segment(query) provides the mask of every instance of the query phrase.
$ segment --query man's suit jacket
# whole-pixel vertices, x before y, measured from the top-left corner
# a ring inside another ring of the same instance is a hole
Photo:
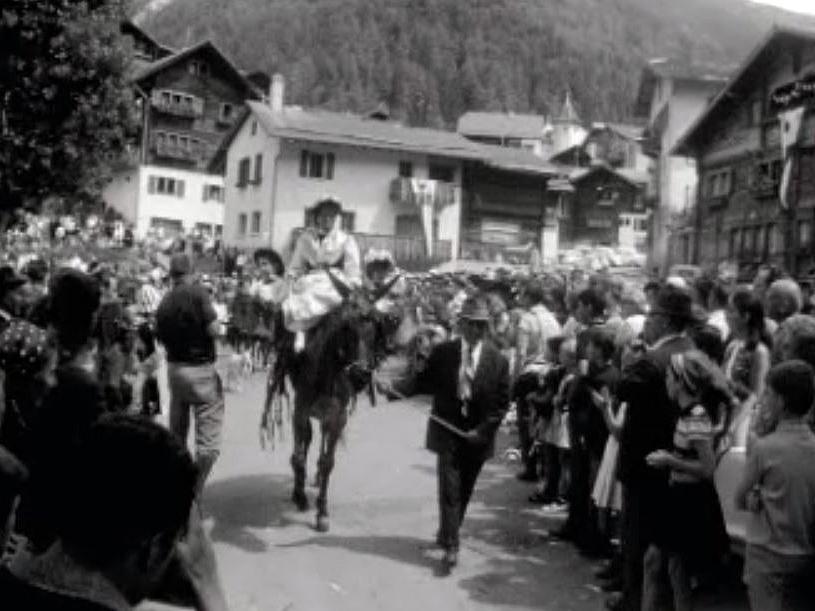
[[[471,390],[472,394],[465,417],[462,411],[462,405],[458,395],[459,372],[461,364],[461,339],[456,339],[439,345],[432,351],[419,385],[433,395],[432,414],[466,431],[476,429],[480,439],[480,444],[470,444],[431,419],[428,424],[426,439],[426,448],[437,453],[454,450],[467,443],[475,458],[486,460],[494,454],[494,437],[508,408],[509,400],[509,367],[507,359],[487,341],[483,342]]]

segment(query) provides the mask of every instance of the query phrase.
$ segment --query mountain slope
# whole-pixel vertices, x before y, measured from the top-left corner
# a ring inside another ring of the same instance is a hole
[[[287,78],[287,102],[363,113],[385,100],[397,117],[416,125],[452,126],[461,113],[469,109],[556,113],[565,91],[570,89],[584,120],[624,120],[629,116],[643,62],[654,56],[668,56],[703,62],[738,64],[774,23],[815,24],[814,19],[739,0],[420,0],[174,0],[143,18],[146,29],[168,45],[181,46],[210,37],[244,69],[282,72]]]

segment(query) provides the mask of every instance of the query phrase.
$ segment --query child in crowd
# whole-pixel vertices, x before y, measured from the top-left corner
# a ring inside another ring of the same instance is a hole
[[[134,386],[136,395],[135,404],[141,415],[148,418],[153,418],[161,413],[157,373],[159,366],[159,356],[156,350],[155,338],[151,327],[146,321],[137,326],[136,333],[136,356],[137,360],[136,375]]]
[[[742,482],[736,492],[736,507],[749,510],[752,515],[747,527],[744,580],[747,585],[751,607],[755,611],[801,611],[812,609],[815,601],[815,486],[815,436],[805,420],[815,398],[814,371],[809,365],[798,359],[777,364],[769,371],[763,399],[764,408],[775,414],[779,423],[775,431],[755,440],[750,450]]]
[[[557,355],[556,365],[544,376],[542,395],[539,401],[539,416],[542,426],[543,449],[545,466],[544,471],[544,481],[539,495],[533,496],[532,501],[544,503],[544,513],[562,512],[566,506],[564,498],[568,483],[568,454],[570,447],[568,431],[568,397],[577,375],[577,353],[576,340],[556,337],[548,340],[549,353]]]

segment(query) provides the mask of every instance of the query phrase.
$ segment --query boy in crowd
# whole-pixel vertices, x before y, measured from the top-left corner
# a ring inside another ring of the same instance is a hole
[[[815,573],[815,471],[811,468],[815,461],[815,435],[805,421],[815,398],[815,373],[809,365],[798,359],[777,364],[769,371],[763,401],[765,407],[778,415],[779,424],[774,432],[756,440],[750,451],[742,482],[736,492],[737,508],[751,510],[752,516],[748,524],[744,580],[747,585],[751,607],[754,611],[800,611],[811,609],[815,594],[811,578]]]

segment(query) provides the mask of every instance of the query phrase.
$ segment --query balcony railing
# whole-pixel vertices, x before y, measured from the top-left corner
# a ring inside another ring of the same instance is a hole
[[[427,193],[432,193],[434,207],[443,207],[455,203],[457,199],[458,185],[436,180],[432,181],[423,179],[417,180],[412,178],[398,177],[391,182],[390,197],[392,203],[416,205],[419,203],[419,198],[425,195],[419,192],[421,185],[426,185]]]
[[[162,158],[193,162],[198,161],[199,155],[197,151],[188,147],[181,147],[183,146],[169,144],[165,142],[154,142],[152,148],[156,155]]]
[[[200,117],[203,113],[203,109],[199,108],[194,104],[190,105],[189,103],[179,103],[170,101],[158,100],[153,100],[153,107],[163,113],[186,118],[195,118]]]

